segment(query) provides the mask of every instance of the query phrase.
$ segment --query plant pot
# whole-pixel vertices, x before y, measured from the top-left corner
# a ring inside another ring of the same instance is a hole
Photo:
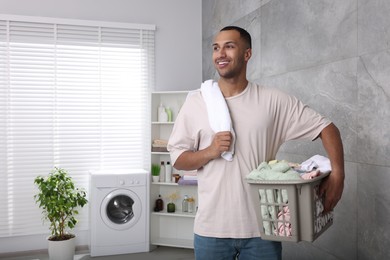
[[[158,176],[152,176],[152,181],[155,182],[159,182],[159,178],[161,177]]]
[[[48,240],[48,247],[49,259],[52,260],[72,260],[74,259],[75,249],[75,242],[76,238],[74,236],[73,238],[66,240],[58,241],[54,241]]]

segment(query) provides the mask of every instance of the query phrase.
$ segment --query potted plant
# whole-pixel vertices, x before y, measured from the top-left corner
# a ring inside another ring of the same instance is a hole
[[[159,178],[161,166],[158,164],[152,164],[151,168],[152,180],[154,182],[159,182]]]
[[[34,197],[35,201],[42,210],[44,220],[48,220],[50,223],[51,236],[48,237],[49,244],[48,249],[50,259],[63,260],[73,259],[75,250],[75,235],[69,232],[69,230],[73,229],[78,222],[75,217],[78,213],[77,208],[82,207],[87,204],[86,193],[84,190],[75,187],[75,185],[72,179],[68,174],[66,170],[56,167],[45,177],[40,176],[36,177],[34,182],[38,187],[39,192]]]

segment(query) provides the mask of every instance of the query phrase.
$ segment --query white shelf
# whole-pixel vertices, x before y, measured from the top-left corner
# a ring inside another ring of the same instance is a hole
[[[195,218],[195,214],[197,213],[187,213],[179,211],[176,211],[172,213],[168,213],[167,211],[162,211],[160,212],[152,212],[152,215],[160,216],[175,217],[180,217]]]
[[[161,238],[152,239],[151,243],[152,245],[156,245],[172,247],[178,247],[192,249],[194,248],[193,244],[193,240],[187,239],[183,239],[167,238],[159,237]]]
[[[178,183],[176,183],[170,182],[172,183],[164,182],[154,182],[153,184],[153,182],[150,184],[154,185],[158,185],[173,186],[179,186]]]
[[[152,94],[155,95],[172,95],[183,94],[187,95],[191,90],[182,90],[178,91],[153,91]]]
[[[173,120],[172,122],[162,122],[154,121],[150,124],[155,125],[174,125],[174,124]]]
[[[168,213],[166,209],[166,197],[173,192],[178,192],[181,197],[177,203],[181,203],[184,195],[188,195],[195,198],[195,209],[197,202],[197,186],[193,185],[178,185],[178,183],[158,182],[150,184],[150,201],[151,207],[150,211],[151,231],[151,244],[164,246],[188,248],[193,248],[193,226],[196,213],[189,213],[181,212],[181,204],[177,205],[175,213]],[[152,92],[151,113],[151,140],[155,139],[168,140],[174,125],[174,122],[187,96],[188,91],[162,91],[158,92]],[[157,112],[160,104],[171,109],[172,113],[172,122],[159,122]],[[170,156],[169,152],[151,152],[151,163],[160,164],[161,161],[170,161]],[[164,211],[158,212],[153,211],[156,200],[160,194],[164,201]]]
[[[169,155],[169,152],[151,152],[152,155]]]
[[[171,182],[173,183],[159,182],[153,182],[150,184],[158,186],[172,186],[187,187],[192,187],[197,188],[197,185],[180,185],[177,183],[175,183]]]

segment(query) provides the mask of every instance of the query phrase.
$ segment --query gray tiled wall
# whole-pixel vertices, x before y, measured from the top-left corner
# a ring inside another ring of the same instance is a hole
[[[390,161],[390,0],[347,0],[343,1],[331,0],[306,1],[298,0],[203,0],[203,80],[217,77],[211,61],[211,45],[213,37],[218,30],[224,26],[233,24],[244,27],[251,33],[253,40],[253,52],[248,71],[248,78],[266,86],[279,88],[297,97],[332,120],[340,129],[344,143],[346,166],[346,177],[344,195],[335,211],[335,222],[331,229],[313,243],[284,243],[283,259],[360,259],[387,259],[390,255]],[[302,160],[314,154],[325,154],[319,140],[312,143],[304,142],[291,142],[283,145],[277,157],[295,161]]]

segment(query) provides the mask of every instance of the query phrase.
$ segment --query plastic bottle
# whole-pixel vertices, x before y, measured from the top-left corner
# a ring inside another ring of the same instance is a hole
[[[166,164],[165,171],[165,182],[169,183],[172,182],[172,168],[170,163],[169,160]]]
[[[165,112],[166,110],[168,122],[172,122],[172,110],[168,107],[166,107]]]
[[[159,177],[160,182],[165,182],[165,178],[166,172],[165,174],[166,169],[165,168],[164,161],[161,161],[160,170],[160,179]]]
[[[160,105],[158,109],[158,121],[161,122],[168,122],[168,115],[163,105],[160,102]]]
[[[182,212],[188,212],[188,197],[189,196],[185,195],[182,203]]]
[[[164,109],[163,105],[162,104],[161,102],[158,108],[157,116],[158,120],[156,120],[160,122],[161,120],[161,116]]]

